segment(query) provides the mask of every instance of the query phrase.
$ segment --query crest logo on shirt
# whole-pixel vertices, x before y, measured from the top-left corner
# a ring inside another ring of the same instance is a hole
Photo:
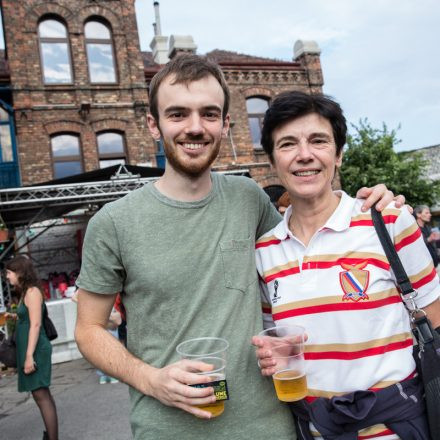
[[[355,265],[351,265],[343,263],[340,264],[345,271],[339,274],[340,282],[344,294],[341,300],[350,300],[356,302],[370,299],[366,293],[369,283],[370,272],[362,269],[369,263],[366,261]]]
[[[281,300],[281,298],[278,293],[279,284],[278,280],[275,280],[274,283],[274,292],[272,300],[273,305],[274,303],[275,305],[280,298]]]

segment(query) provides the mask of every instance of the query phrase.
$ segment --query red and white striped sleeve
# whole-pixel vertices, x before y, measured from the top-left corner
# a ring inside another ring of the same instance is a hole
[[[418,293],[416,300],[418,307],[424,307],[430,304],[440,296],[440,291],[439,278],[433,265],[433,261],[425,244],[420,230],[413,216],[409,213],[407,209],[403,208],[394,223],[387,226],[393,229],[390,231],[396,249],[413,287]]]

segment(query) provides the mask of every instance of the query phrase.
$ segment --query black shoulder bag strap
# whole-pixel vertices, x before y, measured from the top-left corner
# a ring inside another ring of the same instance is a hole
[[[388,233],[385,226],[382,215],[373,207],[371,210],[372,219],[383,248],[395,275],[402,299],[408,310],[413,326],[413,333],[418,342],[418,347],[415,347],[413,354],[417,365],[417,369],[422,379],[424,387],[428,424],[432,439],[440,439],[440,335],[433,329],[432,325],[425,312],[419,309],[414,300],[417,294],[412,287]]]
[[[372,220],[380,241],[396,278],[397,284],[403,301],[409,312],[412,322],[415,326],[413,330],[414,335],[419,343],[421,351],[423,349],[424,344],[432,342],[434,338],[434,330],[424,311],[418,308],[414,300],[418,293],[413,288],[399,257],[385,225],[382,214],[377,211],[374,205],[371,209]]]

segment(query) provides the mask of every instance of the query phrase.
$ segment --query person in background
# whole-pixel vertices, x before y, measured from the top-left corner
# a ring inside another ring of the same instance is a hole
[[[116,298],[115,304],[114,306],[119,313],[120,313],[122,322],[121,323],[118,327],[118,335],[119,339],[123,344],[126,348],[127,344],[127,329],[126,314],[125,307],[122,301],[121,294],[119,293]]]
[[[118,328],[122,323],[121,313],[116,309],[114,305],[109,317],[107,325],[107,330],[114,338],[119,339]],[[114,384],[119,382],[117,379],[106,374],[102,370],[97,369],[97,373],[99,377],[99,384],[104,384],[109,383]]]
[[[437,231],[432,231],[431,227],[427,224],[431,221],[431,213],[429,207],[425,205],[419,205],[414,208],[413,214],[415,218],[423,236],[423,239],[431,255],[433,261],[434,267],[438,268],[439,261],[439,257],[437,252],[436,241],[440,239],[440,233]]]
[[[16,332],[18,387],[19,392],[31,392],[34,399],[40,410],[46,430],[43,435],[43,439],[58,440],[58,421],[56,405],[49,388],[51,380],[51,364],[52,346],[46,335],[42,322],[45,305],[42,286],[31,261],[26,256],[18,256],[6,263],[6,277],[8,281],[14,288],[15,292],[19,297],[19,302],[16,314],[7,313],[7,318],[17,319]]]
[[[276,202],[276,206],[279,213],[283,215],[290,204],[290,200],[289,195],[287,191],[285,191]]]
[[[116,300],[111,312],[106,326],[107,330],[114,338],[119,339],[119,334],[118,329],[122,322],[122,315],[118,309],[118,297],[120,302],[120,297],[119,293]],[[96,371],[99,377],[99,384],[103,384],[110,383],[114,384],[119,382],[118,380],[106,374],[98,368]],[[77,289],[71,298],[72,302],[78,303],[78,291]]]

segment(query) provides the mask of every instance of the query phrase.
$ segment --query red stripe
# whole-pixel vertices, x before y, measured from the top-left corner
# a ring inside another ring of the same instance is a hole
[[[324,304],[306,307],[296,308],[273,314],[273,320],[277,321],[279,320],[297,316],[320,313],[324,313],[338,311],[344,311],[369,309],[378,308],[392,304],[401,303],[401,298],[397,295],[373,301],[362,301],[354,302],[350,301],[346,302],[328,304]]]
[[[322,352],[304,353],[304,358],[307,360],[320,360],[327,359],[350,360],[358,359],[367,357],[372,356],[380,355],[391,351],[400,350],[409,347],[413,345],[413,341],[412,338],[408,340],[391,343],[386,345],[352,352],[330,351],[326,352]]]
[[[271,309],[270,307],[262,307],[262,312],[265,313],[270,314],[272,310]]]
[[[372,265],[386,270],[390,270],[390,266],[388,262],[384,262],[378,259],[372,258],[340,258],[333,261],[313,261],[303,262],[302,267],[303,270],[316,269],[324,269],[333,267],[342,264],[355,265],[367,261],[369,265]]]
[[[275,245],[281,243],[281,240],[275,239],[267,241],[264,242],[256,243],[255,249],[266,247],[273,245]]]
[[[364,220],[352,220],[350,223],[349,227],[364,226],[373,226],[373,224],[372,220],[368,220],[366,219]]]
[[[352,220],[350,223],[350,227],[363,226],[373,226],[373,223],[371,219],[364,219],[360,220]],[[399,216],[393,215],[385,215],[387,216],[383,216],[383,217],[385,224],[395,223],[398,217]]]
[[[416,289],[417,289],[427,284],[434,279],[436,275],[436,271],[434,267],[431,272],[427,275],[419,280],[419,281],[412,283],[413,288]]]
[[[417,230],[408,236],[402,239],[399,243],[395,244],[395,248],[397,252],[398,251],[404,247],[416,241],[421,235],[420,229],[418,227]]]
[[[358,435],[358,439],[360,440],[367,439],[373,439],[382,436],[386,436],[395,434],[394,432],[388,429],[383,430],[385,431],[381,431],[375,434],[369,435]]]
[[[383,217],[385,224],[395,223],[398,217],[398,216],[393,214],[389,214],[384,216]]]
[[[298,266],[295,267],[283,270],[267,276],[264,279],[265,282],[268,283],[274,279],[284,277],[295,274],[299,273],[300,271]]]

